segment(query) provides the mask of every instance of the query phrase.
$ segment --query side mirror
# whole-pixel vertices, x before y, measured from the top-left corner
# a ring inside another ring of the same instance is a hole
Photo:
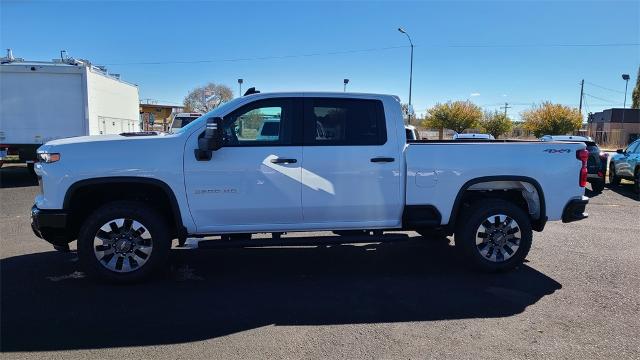
[[[617,148],[616,153],[620,154],[624,154],[624,150],[622,149],[618,149]]]
[[[205,132],[203,136],[198,139],[198,149],[195,150],[195,156],[198,161],[207,161],[211,159],[212,155],[212,151],[216,151],[220,149],[223,143],[222,128],[223,119],[219,117],[215,117],[207,120]]]

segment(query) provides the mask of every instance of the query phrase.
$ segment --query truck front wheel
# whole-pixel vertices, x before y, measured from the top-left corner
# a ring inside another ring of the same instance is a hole
[[[119,283],[128,283],[140,281],[146,279],[166,263],[171,245],[170,232],[166,225],[163,217],[153,209],[142,203],[130,201],[119,201],[104,205],[90,215],[81,227],[78,238],[78,252],[81,264],[89,276],[105,281]]]
[[[484,271],[499,271],[512,269],[522,263],[530,250],[532,239],[532,230],[529,216],[520,208],[514,204],[504,200],[496,199],[491,199],[480,202],[475,202],[465,209],[461,215],[455,235],[455,244],[461,251],[466,260],[474,267]]]

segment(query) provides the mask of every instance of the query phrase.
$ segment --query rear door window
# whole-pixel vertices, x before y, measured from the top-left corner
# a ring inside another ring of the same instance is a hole
[[[305,98],[304,110],[305,125],[304,134],[304,144],[320,146],[325,145],[382,145],[387,141],[383,104],[378,100],[330,98]]]

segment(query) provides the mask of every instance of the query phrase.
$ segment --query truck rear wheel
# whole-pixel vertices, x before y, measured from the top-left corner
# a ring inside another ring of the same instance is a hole
[[[498,199],[492,199],[474,203],[470,207],[464,210],[460,218],[455,235],[455,245],[471,265],[480,270],[487,271],[500,271],[512,269],[522,263],[530,250],[532,239],[532,229],[529,217],[521,208],[510,202]]]
[[[130,201],[119,201],[104,205],[90,215],[81,227],[78,238],[78,252],[82,266],[89,276],[105,281],[117,283],[127,283],[136,282],[146,279],[166,263],[171,245],[170,232],[166,225],[163,217],[153,209],[142,203]]]

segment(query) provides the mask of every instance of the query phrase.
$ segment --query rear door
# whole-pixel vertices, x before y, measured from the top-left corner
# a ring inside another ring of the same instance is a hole
[[[397,226],[401,217],[403,198],[400,193],[401,169],[402,160],[395,131],[391,130],[388,137],[383,104],[380,100],[308,97],[304,101],[304,135],[302,181],[302,198],[304,222],[319,228],[353,229]]]

